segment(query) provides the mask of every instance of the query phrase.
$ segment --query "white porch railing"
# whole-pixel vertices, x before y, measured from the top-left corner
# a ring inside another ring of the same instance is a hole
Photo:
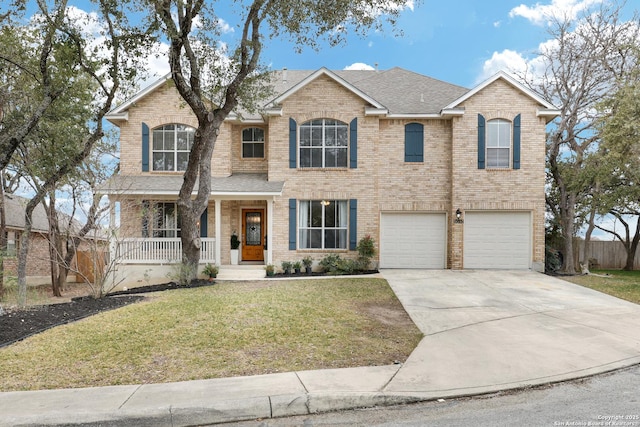
[[[127,238],[119,240],[116,244],[116,259],[119,263],[130,264],[164,264],[180,262],[182,258],[182,248],[180,238]],[[200,263],[211,263],[215,262],[215,238],[201,238]]]

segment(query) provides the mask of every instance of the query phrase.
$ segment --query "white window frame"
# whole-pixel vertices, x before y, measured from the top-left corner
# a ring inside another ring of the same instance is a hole
[[[173,202],[159,201],[145,201],[143,203],[143,237],[164,238],[174,238],[181,237],[180,218],[178,212],[178,208],[177,203]]]
[[[152,134],[151,148],[152,170],[156,172],[178,172],[185,171],[187,167],[190,152],[195,136],[195,128],[186,125],[174,123],[169,123],[153,129]],[[167,140],[170,135],[173,141]],[[162,141],[158,140],[161,135]],[[160,159],[158,155],[163,155]],[[173,129],[168,128],[173,127]]]
[[[349,241],[348,226],[349,228],[349,205],[348,200],[299,200],[298,225],[299,249],[311,249],[344,250],[348,249]],[[328,242],[327,237],[331,232],[335,233],[334,238],[335,247],[327,247]],[[327,219],[333,215],[334,226],[327,226]],[[315,217],[317,222],[313,223],[314,217],[314,211],[320,212],[320,217]],[[333,214],[329,211],[333,209]],[[319,239],[319,246],[317,243]]]
[[[486,139],[486,169],[509,169],[511,166],[511,159],[513,136],[512,122],[505,119],[492,119],[487,122]],[[506,159],[503,157],[506,152]],[[500,153],[503,154],[501,158]]]
[[[242,129],[241,134],[242,143],[241,146],[241,155],[243,159],[263,159],[265,156],[265,129],[258,127],[249,127]],[[262,156],[255,156],[255,147],[260,145],[262,146]],[[252,156],[245,156],[245,146],[249,146],[249,144],[252,148]],[[245,139],[245,132],[251,131],[251,139]],[[260,135],[256,136],[256,130],[260,131],[262,134],[260,140]]]
[[[313,119],[301,124],[300,128],[298,149],[300,160],[299,168],[348,168],[349,162],[349,125],[338,120],[322,118],[323,119]],[[336,165],[327,165],[328,157],[334,149],[335,153]],[[303,150],[310,152],[310,160],[308,165],[303,165]],[[321,164],[313,166],[313,161],[314,155],[321,156]],[[344,164],[337,164],[339,157],[338,150],[343,153]],[[340,141],[341,133],[344,137],[344,141]],[[335,144],[329,143],[333,140]]]

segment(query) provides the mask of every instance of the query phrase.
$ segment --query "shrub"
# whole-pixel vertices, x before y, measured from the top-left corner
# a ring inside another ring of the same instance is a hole
[[[375,240],[369,235],[365,235],[359,242],[356,248],[359,254],[358,258],[356,262],[357,270],[361,270],[363,271],[368,270],[372,259],[376,252],[375,247]]]
[[[350,274],[357,270],[357,262],[349,259],[345,259],[341,258],[338,254],[329,254],[324,257],[319,263],[325,272],[330,275],[337,275]]]
[[[183,262],[172,265],[171,271],[167,275],[168,278],[173,281],[182,286],[187,286],[191,282],[192,278],[196,276],[197,266]]]

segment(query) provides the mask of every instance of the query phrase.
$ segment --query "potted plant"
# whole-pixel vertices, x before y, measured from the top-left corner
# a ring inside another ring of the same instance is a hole
[[[217,266],[210,264],[212,263],[207,263],[203,269],[202,273],[207,276],[208,276],[210,281],[217,277],[217,276],[219,269]]]
[[[232,265],[236,265],[238,264],[239,256],[239,251],[240,241],[237,235],[236,231],[233,231],[230,241],[231,249],[231,263]]]
[[[265,268],[267,278],[268,277],[273,277],[275,274],[275,265],[271,264],[267,264],[264,268]]]
[[[313,259],[309,256],[305,256],[302,260],[302,262],[305,267],[305,271],[307,275],[310,275],[312,272],[312,267]]]
[[[301,261],[295,261],[292,265],[293,270],[294,268],[294,273],[297,274],[299,274],[301,270],[302,265]]]
[[[289,261],[282,261],[281,265],[282,269],[285,274],[289,274],[291,273],[292,263]]]

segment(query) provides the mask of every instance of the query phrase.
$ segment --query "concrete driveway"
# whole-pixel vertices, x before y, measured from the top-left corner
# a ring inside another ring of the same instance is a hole
[[[580,377],[640,363],[640,306],[536,272],[522,271],[383,270],[382,274],[389,283],[411,317],[426,336],[386,388],[386,392],[418,392],[425,397],[481,393]]]

